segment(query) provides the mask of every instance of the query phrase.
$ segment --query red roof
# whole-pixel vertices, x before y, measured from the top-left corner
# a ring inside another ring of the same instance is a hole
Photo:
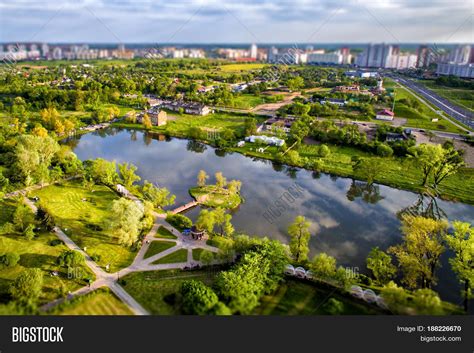
[[[394,116],[395,114],[391,111],[387,109],[385,109],[383,110],[378,112],[377,115],[381,115]]]

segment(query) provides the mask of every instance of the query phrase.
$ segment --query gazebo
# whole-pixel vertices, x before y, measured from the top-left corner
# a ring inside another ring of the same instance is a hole
[[[302,267],[299,267],[295,268],[295,276],[301,278],[305,278],[306,276],[306,270]]]
[[[290,275],[292,275],[292,277],[295,273],[294,265],[293,267],[291,264],[287,264],[285,270],[285,274]]]
[[[198,229],[195,225],[193,225],[190,231],[190,233],[193,239],[200,240],[201,240],[204,235],[205,235],[205,231],[203,230]]]

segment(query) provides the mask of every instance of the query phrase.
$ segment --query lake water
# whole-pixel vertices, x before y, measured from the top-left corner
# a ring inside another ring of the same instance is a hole
[[[289,238],[286,231],[288,226],[297,215],[303,215],[312,222],[310,247],[312,255],[322,251],[335,257],[340,265],[357,268],[366,274],[365,260],[371,248],[377,246],[384,250],[401,241],[400,223],[396,213],[420,199],[417,194],[384,186],[377,186],[364,195],[368,197],[351,197],[364,187],[364,183],[354,183],[351,179],[321,174],[317,175],[309,171],[278,166],[269,161],[250,158],[237,153],[226,153],[208,146],[182,139],[166,139],[162,136],[146,134],[142,132],[116,129],[110,129],[92,133],[67,141],[81,160],[100,157],[119,162],[130,162],[138,166],[138,173],[142,178],[167,188],[176,196],[175,207],[191,200],[187,190],[196,184],[196,178],[200,169],[204,169],[211,177],[208,183],[214,183],[214,172],[221,171],[228,180],[237,179],[243,183],[241,193],[245,201],[233,214],[232,222],[236,230],[251,235],[266,236],[288,242]],[[439,272],[439,283],[436,289],[444,299],[459,302],[459,285],[447,262],[447,254],[443,259],[443,265]],[[474,223],[474,206],[437,200],[438,208],[452,220],[462,220]],[[271,206],[287,192],[289,187],[298,187],[301,193],[295,198],[290,198],[280,216],[271,218],[265,216]],[[199,207],[187,211],[186,215],[194,220],[199,212]]]

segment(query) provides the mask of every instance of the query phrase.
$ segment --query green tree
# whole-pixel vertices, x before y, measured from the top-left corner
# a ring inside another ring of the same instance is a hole
[[[381,250],[377,246],[370,251],[366,261],[368,270],[371,270],[374,277],[379,283],[384,284],[388,282],[395,276],[397,269],[392,263],[392,257]]]
[[[160,188],[145,180],[142,188],[142,192],[145,198],[152,203],[155,207],[159,208],[167,206],[174,204],[175,200],[175,195],[172,195],[168,189],[164,188]]]
[[[200,255],[199,260],[203,265],[207,266],[211,264],[214,260],[214,253],[208,250],[203,250]]]
[[[43,275],[42,271],[38,268],[28,268],[21,273],[10,286],[10,293],[13,299],[17,302],[23,305],[31,306],[35,306],[37,301],[41,294],[43,285]]]
[[[468,309],[468,305],[469,301],[472,297],[472,291],[474,287],[474,228],[468,222],[454,221],[452,225],[454,230],[453,234],[447,234],[445,238],[447,245],[454,253],[454,257],[450,258],[449,261],[453,270],[456,274],[459,280],[463,285],[462,293],[464,298],[464,308],[467,313]]]
[[[118,168],[120,173],[121,178],[126,188],[131,188],[135,182],[139,181],[141,180],[140,176],[136,175],[137,168],[135,165],[124,162],[125,163],[118,164]]]
[[[69,268],[78,267],[84,265],[85,261],[84,257],[79,251],[71,250],[64,250],[58,257],[56,261],[59,265],[65,267]]]
[[[334,257],[330,256],[325,253],[320,253],[314,257],[310,265],[311,270],[314,274],[314,276],[322,279],[329,280],[334,279],[336,272],[336,260]]]
[[[201,187],[205,186],[206,184],[206,180],[210,178],[204,170],[200,170],[197,177],[197,185]]]
[[[108,161],[101,158],[97,158],[89,163],[86,168],[87,174],[95,183],[102,184],[109,186],[113,186],[115,183],[118,177],[116,170],[116,165],[115,161]]]
[[[34,238],[35,234],[34,230],[35,228],[34,224],[29,223],[23,232],[23,234],[27,240],[32,240]]]
[[[143,211],[139,207],[136,202],[122,197],[122,198],[113,201],[112,206],[112,227],[117,235],[119,244],[126,246],[131,246],[137,242],[140,231],[141,219],[143,215]]]
[[[215,175],[216,183],[216,187],[220,189],[224,188],[225,187],[227,183],[226,178],[223,176],[222,172],[216,172]]]
[[[219,301],[217,294],[210,288],[200,281],[192,280],[188,281],[184,281],[181,286],[182,304],[182,309],[185,314],[201,315],[205,315],[210,313],[212,309]]]
[[[204,210],[201,210],[198,217],[196,221],[196,225],[199,229],[204,230],[209,234],[212,234],[214,227],[215,221],[214,216],[214,212],[212,212],[206,209],[202,209]]]
[[[380,161],[376,159],[372,158],[357,158],[353,166],[353,170],[359,174],[365,177],[369,186],[372,185],[377,177],[384,172],[384,167]]]
[[[418,315],[441,315],[445,313],[442,307],[442,303],[437,293],[430,289],[425,288],[423,289],[419,289],[414,292],[413,299],[413,304],[416,310]]]
[[[310,235],[309,228],[311,223],[305,219],[305,217],[300,215],[296,217],[293,223],[289,226],[288,231],[290,238],[290,250],[294,259],[298,263],[307,260],[308,255],[309,251],[309,243]]]
[[[14,252],[9,252],[1,256],[0,257],[0,264],[4,265],[6,267],[13,267],[17,265],[20,259],[20,255]]]
[[[390,247],[388,252],[395,255],[404,275],[403,282],[411,288],[416,288],[420,286],[423,288],[430,288],[432,284],[436,283],[435,271],[439,265],[439,258],[445,249],[442,243],[446,233],[448,224],[443,220],[436,220],[419,216],[413,216],[409,215],[402,218],[403,243],[395,246]]]
[[[324,144],[321,144],[318,150],[318,154],[319,156],[324,158],[330,155],[331,152],[328,146]]]
[[[338,315],[343,314],[345,309],[344,306],[343,302],[340,301],[334,298],[330,298],[327,302],[323,307],[326,312],[331,315]]]
[[[287,82],[287,87],[292,91],[294,91],[299,90],[299,89],[304,87],[304,80],[301,76],[297,76],[293,78],[290,78]]]

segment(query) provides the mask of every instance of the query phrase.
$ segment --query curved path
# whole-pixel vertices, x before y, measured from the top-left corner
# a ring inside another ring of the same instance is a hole
[[[43,311],[47,311],[56,306],[75,297],[89,293],[101,287],[107,287],[121,300],[125,303],[134,314],[139,315],[149,315],[148,311],[141,306],[138,302],[119,285],[118,280],[122,277],[130,273],[140,271],[152,271],[170,269],[180,269],[202,264],[198,261],[194,261],[192,257],[192,250],[196,248],[202,248],[214,252],[218,252],[217,248],[207,245],[202,241],[190,239],[182,234],[165,220],[166,215],[154,212],[155,220],[153,226],[143,240],[143,244],[131,265],[114,273],[109,273],[105,271],[82,249],[57,226],[53,230],[56,235],[63,241],[68,248],[79,252],[84,256],[86,265],[89,267],[96,277],[95,281],[88,285],[68,294],[67,298],[60,298],[43,305],[40,309]],[[156,264],[151,264],[164,256],[181,249],[186,249],[188,252],[187,261],[182,263]],[[145,259],[144,257],[152,241],[161,241],[174,242],[177,244],[171,248]],[[160,226],[164,227],[177,237],[175,239],[159,238],[155,237]],[[36,213],[37,208],[34,202],[24,196],[25,203]],[[15,193],[25,195],[28,190],[23,190]],[[138,199],[134,195],[130,194],[129,198],[134,200]]]

